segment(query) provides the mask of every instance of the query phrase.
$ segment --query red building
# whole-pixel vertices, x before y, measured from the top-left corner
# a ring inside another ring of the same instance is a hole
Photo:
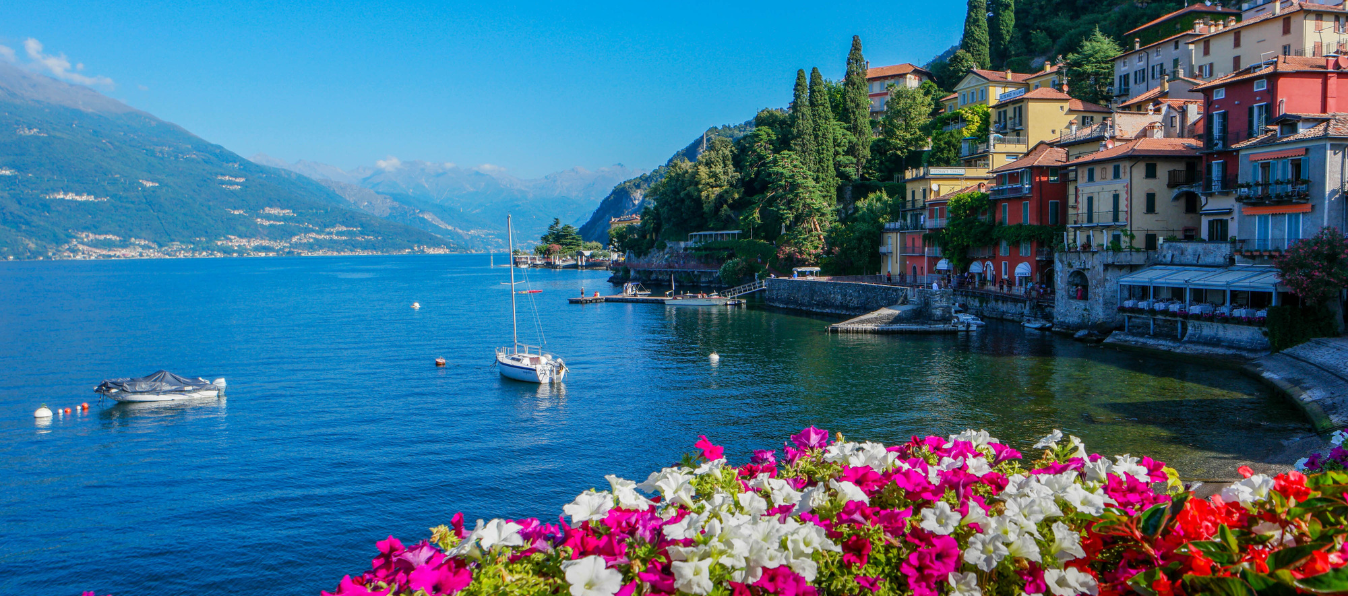
[[[1205,120],[1204,133],[1203,194],[1230,195],[1237,184],[1237,151],[1231,148],[1235,144],[1261,135],[1274,119],[1285,114],[1322,114],[1348,111],[1348,57],[1331,56],[1321,57],[1278,56],[1193,88],[1203,96]]]
[[[1067,150],[1040,142],[1019,160],[991,170],[996,177],[991,193],[992,218],[999,224],[1013,226],[1017,225],[1062,226],[1066,223],[1068,189],[1065,165],[1067,161]],[[1004,280],[1006,287],[1024,287],[1031,283],[1053,286],[1053,256],[1050,246],[1041,240],[1030,240],[1014,243],[1004,240],[986,252],[979,266],[971,266],[971,273],[981,274],[984,281],[995,284]]]

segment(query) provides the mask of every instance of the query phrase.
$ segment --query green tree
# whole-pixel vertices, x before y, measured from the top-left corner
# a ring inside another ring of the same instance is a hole
[[[652,228],[659,240],[681,239],[682,235],[704,229],[706,220],[700,191],[697,185],[697,166],[681,158],[668,165],[665,177],[651,187],[648,194],[655,204],[655,209],[659,217],[655,222],[657,226]]]
[[[825,232],[835,220],[833,201],[825,199],[814,179],[814,175],[793,151],[785,151],[774,156],[768,172],[770,184],[764,198],[783,226],[784,232],[780,240],[810,258],[817,259],[824,247]]]
[[[812,172],[817,171],[815,163],[819,149],[815,146],[817,139],[813,117],[813,111],[810,103],[808,81],[805,70],[798,70],[792,101],[790,107],[790,121],[791,125],[790,148],[805,167]]]
[[[1068,55],[1066,59],[1066,73],[1070,95],[1084,101],[1102,104],[1109,100],[1108,89],[1112,82],[1114,70],[1114,60],[1122,50],[1119,45],[1097,28],[1092,35],[1083,41],[1077,51]]]
[[[977,68],[981,68],[975,58],[967,51],[960,48],[951,58],[947,63],[945,70],[945,80],[941,81],[944,89],[953,91],[956,85],[972,70]]]
[[[867,67],[862,51],[862,45],[859,36],[854,36],[847,60],[844,82],[844,92],[845,102],[842,122],[855,139],[850,144],[847,153],[852,159],[853,179],[861,179],[861,173],[870,157],[870,148],[874,130],[870,115],[870,102],[867,78]]]
[[[843,275],[875,273],[880,271],[879,244],[884,224],[898,219],[903,193],[901,189],[896,197],[891,197],[882,191],[878,191],[857,202],[854,210],[846,222],[834,223],[828,234],[829,255],[820,266],[829,274]]]
[[[978,68],[985,69],[990,68],[990,43],[988,25],[988,19],[987,0],[968,0],[968,6],[962,39],[960,45],[960,49],[966,51],[975,61]]]
[[[731,209],[741,196],[740,177],[734,163],[734,144],[726,138],[717,137],[712,140],[708,149],[698,159],[695,170],[695,179],[703,211],[703,219],[707,226],[720,229],[736,226],[736,218]]]
[[[922,88],[912,89],[902,86],[891,85],[884,115],[882,119],[882,135],[888,142],[888,146],[900,160],[913,152],[920,150],[927,142],[927,128],[936,105],[936,98],[928,82]]]
[[[1311,238],[1298,242],[1275,260],[1281,282],[1306,303],[1312,305],[1324,304],[1339,298],[1343,290],[1348,287],[1348,240],[1335,228],[1326,227]]]
[[[968,192],[951,197],[947,206],[948,218],[946,227],[926,235],[923,240],[940,247],[943,255],[951,261],[954,270],[961,271],[970,263],[969,248],[991,245],[994,241],[994,225],[986,215],[991,203],[987,192]]]
[[[1014,55],[1013,49],[1016,32],[1015,27],[1015,0],[993,0],[993,18],[991,22],[991,50],[995,64],[1005,66]]]
[[[813,68],[811,74],[809,92],[810,108],[815,136],[814,146],[816,153],[812,165],[819,191],[830,199],[835,195],[838,184],[835,161],[837,140],[836,131],[837,125],[823,77],[818,68]]]

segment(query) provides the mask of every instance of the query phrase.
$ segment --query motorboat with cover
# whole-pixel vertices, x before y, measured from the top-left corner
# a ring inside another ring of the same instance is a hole
[[[528,289],[524,292],[511,291],[512,325],[513,345],[496,349],[496,362],[501,376],[520,381],[544,384],[563,381],[569,369],[561,359],[545,352],[539,347],[522,344],[518,338],[518,327],[515,294],[532,292]],[[513,232],[511,226],[511,218],[508,214],[507,225],[509,252],[513,253]],[[510,284],[512,291],[516,283],[514,277],[514,268],[510,268]],[[541,327],[539,331],[541,338]]]
[[[951,326],[963,331],[972,331],[977,329],[985,324],[982,320],[972,314],[964,313],[956,313],[950,325]]]
[[[211,382],[201,378],[194,379],[183,377],[167,371],[160,370],[148,376],[137,378],[121,378],[105,380],[95,388],[95,392],[119,402],[153,402],[212,397],[217,397],[223,394],[226,387],[225,379],[221,378]]]

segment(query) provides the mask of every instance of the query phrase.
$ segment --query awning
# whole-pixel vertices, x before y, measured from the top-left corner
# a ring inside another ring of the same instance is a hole
[[[1200,215],[1228,215],[1233,213],[1234,209],[1229,207],[1225,208],[1215,208],[1203,209],[1200,211]]]
[[[1028,263],[1022,262],[1016,266],[1015,271],[1015,277],[1027,277],[1031,276],[1031,268]]]
[[[1291,149],[1253,154],[1248,158],[1252,162],[1256,162],[1302,156],[1307,153],[1307,148]]]
[[[983,274],[983,267],[981,262],[974,261],[970,266],[969,271],[970,273],[979,274]]]
[[[941,259],[936,265],[935,269],[939,271],[951,270],[951,265],[948,259]]]
[[[1272,206],[1249,206],[1243,207],[1241,211],[1242,215],[1266,215],[1277,214],[1300,213],[1310,213],[1312,210],[1312,205],[1308,203]]]
[[[1267,266],[1246,266],[1227,267],[1169,266],[1153,266],[1131,273],[1120,278],[1118,283],[1122,285],[1135,286],[1149,286],[1244,291],[1276,292],[1279,279],[1277,269]]]

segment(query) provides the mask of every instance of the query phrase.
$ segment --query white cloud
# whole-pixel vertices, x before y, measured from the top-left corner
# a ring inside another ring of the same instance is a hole
[[[72,66],[69,60],[64,54],[52,55],[43,53],[43,46],[37,39],[29,38],[24,41],[24,48],[33,65],[45,71],[53,77],[70,82],[86,85],[100,85],[110,87],[114,85],[113,80],[105,76],[87,76],[71,70]],[[76,71],[83,69],[83,65],[79,64],[74,67]]]
[[[397,170],[402,166],[402,162],[395,156],[388,156],[385,160],[376,160],[376,166],[380,169],[391,172]]]
[[[12,63],[16,61],[16,55],[13,49],[3,45],[0,45],[0,60]]]

